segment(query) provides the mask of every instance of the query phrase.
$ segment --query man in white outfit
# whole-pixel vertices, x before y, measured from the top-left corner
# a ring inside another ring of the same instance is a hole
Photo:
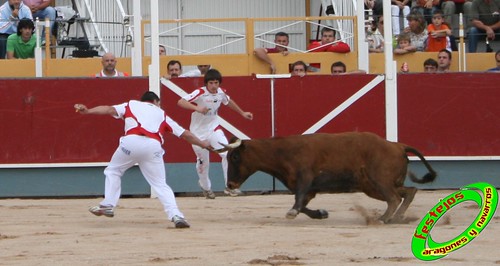
[[[75,104],[76,111],[85,114],[110,115],[117,119],[123,119],[125,123],[125,136],[121,137],[119,146],[114,153],[110,162],[104,171],[106,177],[105,186],[105,196],[98,206],[91,207],[89,211],[97,216],[113,217],[121,192],[121,178],[127,169],[137,164],[145,178],[157,195],[170,221],[174,222],[176,228],[186,228],[191,227],[178,208],[173,191],[166,183],[165,167],[163,159],[164,151],[162,147],[164,133],[169,132],[183,139],[192,144],[208,149],[210,146],[207,141],[201,141],[189,131],[184,129],[168,116],[160,107],[160,98],[153,92],[147,92],[141,97],[141,101],[132,100],[118,105],[108,106],[99,106],[88,109],[84,104]]]
[[[191,116],[190,131],[201,140],[208,140],[210,145],[215,149],[224,148],[220,143],[229,144],[220,126],[217,114],[221,104],[226,105],[238,113],[245,118],[250,120],[253,119],[253,114],[249,112],[244,111],[227,95],[223,89],[219,87],[222,82],[222,77],[219,71],[215,69],[209,69],[204,77],[204,82],[205,86],[197,89],[191,93],[183,97],[178,101],[178,105],[183,108],[194,111]],[[205,150],[193,145],[193,149],[197,157],[196,167],[199,178],[199,183],[204,195],[208,199],[214,199],[215,195],[211,188],[211,182],[209,176],[209,151]],[[221,164],[222,164],[224,179],[226,187],[223,193],[233,196],[237,196],[242,193],[237,189],[230,190],[227,186],[227,168],[228,168],[226,156],[227,152],[219,153],[222,159]]]

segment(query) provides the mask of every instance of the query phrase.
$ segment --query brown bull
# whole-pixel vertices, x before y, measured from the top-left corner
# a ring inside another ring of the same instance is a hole
[[[407,171],[408,162],[407,153],[412,153],[419,157],[429,171],[422,179],[417,179],[410,171],[408,174],[413,182],[420,183],[432,182],[436,178],[436,173],[431,167],[420,152],[413,148],[401,143],[390,142],[372,133],[349,132],[338,134],[317,134],[239,141],[226,146],[224,150],[228,150],[228,187],[232,189],[239,188],[248,177],[257,171],[262,171],[275,177],[283,183],[289,190],[295,194],[295,203],[285,216],[291,220],[301,212],[312,218],[323,219],[328,217],[328,212],[322,209],[312,210],[305,206],[319,193],[363,192],[370,197],[387,202],[388,206],[386,211],[379,219],[385,223],[401,221],[417,190],[415,187],[403,187]]]

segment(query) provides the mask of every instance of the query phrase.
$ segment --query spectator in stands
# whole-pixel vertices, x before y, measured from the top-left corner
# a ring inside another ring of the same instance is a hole
[[[443,13],[440,9],[433,12],[432,23],[428,25],[427,30],[429,35],[427,39],[427,45],[426,52],[436,52],[445,49],[451,50],[450,37],[452,33],[450,29],[447,25],[442,22],[444,22]]]
[[[373,12],[373,15],[377,17],[383,15],[383,0],[365,0],[365,9],[369,10],[370,8]]]
[[[475,53],[477,49],[477,44],[480,37],[482,38],[487,37],[489,40],[500,39],[500,16],[499,12],[500,4],[500,0],[473,0],[472,4],[471,13],[471,23],[472,27],[469,29],[468,38],[468,49],[470,53]]]
[[[167,65],[167,74],[164,76],[166,79],[175,78],[179,77],[182,73],[182,65],[180,61],[176,60],[170,60]]]
[[[334,29],[326,27],[321,29],[321,41],[316,41],[311,43],[308,48],[308,52],[329,52],[342,53],[346,53],[350,52],[350,48],[348,44],[345,43],[340,40],[336,40],[335,33],[336,33]]]
[[[292,68],[291,73],[292,76],[298,76],[302,77],[306,75],[307,73],[307,64],[303,61],[296,61],[296,62],[292,64]]]
[[[180,74],[179,77],[200,77],[205,75],[210,68],[211,70],[211,65],[197,65],[197,69],[192,70],[187,72],[183,74]]]
[[[487,70],[487,72],[500,72],[500,50],[498,50],[495,55],[495,58],[497,67],[493,68]]]
[[[380,16],[379,18],[375,20],[376,27],[374,31],[368,33],[367,36],[369,52],[372,53],[383,53],[384,51],[384,23],[383,16]]]
[[[101,71],[99,73],[95,74],[95,77],[125,77],[130,75],[127,73],[116,70],[116,66],[117,62],[115,55],[111,53],[107,53],[102,56],[102,58],[101,63],[103,67]]]
[[[268,55],[270,53],[280,53],[284,56],[288,55],[288,50],[286,47],[289,43],[289,36],[287,33],[283,32],[279,32],[275,34],[274,44],[275,43],[276,44],[274,48],[258,48],[254,49],[254,55],[261,60],[269,64],[271,69],[271,74],[275,74],[276,72],[276,67],[273,61]]]
[[[50,21],[50,32],[52,32],[56,17],[56,11],[51,5],[50,7],[51,0],[23,0],[23,3],[29,7],[32,13],[33,20],[34,19],[39,18],[40,21],[44,21],[47,17]],[[45,40],[45,35],[43,30],[42,33],[41,37],[42,41]]]
[[[438,66],[438,62],[435,60],[431,58],[426,59],[423,64],[424,70],[424,72],[430,73],[434,73],[437,72]]]
[[[165,46],[160,44],[159,47],[159,55],[161,56],[165,56],[166,54],[166,48]]]
[[[432,23],[431,19],[434,12],[439,9],[440,0],[417,0],[413,2],[412,7],[412,11],[416,11],[423,15],[428,24]]]
[[[452,27],[453,29],[452,24],[453,26],[452,19],[453,15],[461,13],[463,13],[464,24],[464,28],[467,29],[469,24],[471,8],[472,4],[472,0],[443,0],[441,5],[441,9],[443,12],[445,21],[451,29]]]
[[[438,61],[437,59],[438,65],[437,72],[439,73],[443,73],[450,72],[451,61],[452,59],[452,54],[449,50],[445,49],[443,49],[439,51],[438,56]]]
[[[362,70],[356,70],[348,72],[346,70],[346,66],[342,61],[338,61],[331,64],[331,74],[334,75],[356,74],[366,74],[366,71]]]
[[[395,49],[394,50],[394,54],[400,55],[414,52],[416,51],[416,47],[412,45],[410,35],[406,33],[402,33],[404,34],[400,34],[397,39],[397,45]]]
[[[25,18],[32,19],[32,15],[30,9],[20,0],[9,0],[0,6],[0,59],[5,59],[6,51],[7,38],[12,34],[17,33],[17,26],[18,20]]]
[[[416,11],[411,11],[407,18],[409,24],[409,28],[405,28],[404,32],[409,34],[411,40],[411,44],[415,47],[415,51],[425,51],[426,43],[428,35],[426,27],[426,23],[424,17],[420,12]]]
[[[36,37],[33,33],[35,28],[32,20],[27,18],[20,20],[17,27],[17,33],[9,35],[7,42],[7,59],[13,59],[17,58],[19,59],[34,58],[34,51],[36,44]]]
[[[397,36],[401,33],[400,28],[400,14],[402,11],[403,15],[403,18],[405,18],[409,15],[410,11],[410,7],[407,5],[409,1],[410,0],[391,0],[391,6],[392,26],[392,30],[393,30],[392,34]],[[408,21],[404,19],[403,28],[407,28],[408,26]]]

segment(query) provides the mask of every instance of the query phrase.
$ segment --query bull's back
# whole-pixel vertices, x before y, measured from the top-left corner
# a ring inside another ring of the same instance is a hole
[[[296,164],[305,169],[312,169],[314,177],[313,188],[319,191],[335,193],[363,191],[370,186],[370,180],[366,178],[368,173],[375,180],[382,179],[382,171],[387,168],[392,172],[397,171],[400,175],[406,171],[404,151],[400,145],[388,141],[372,133],[358,132],[348,132],[346,133],[331,134],[319,133],[315,134],[291,137],[289,144],[295,152],[295,157],[289,160],[297,159]],[[388,182],[392,183],[392,180],[383,180],[383,182]]]

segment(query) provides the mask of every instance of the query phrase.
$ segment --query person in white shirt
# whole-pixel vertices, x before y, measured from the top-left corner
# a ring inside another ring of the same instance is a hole
[[[223,89],[219,87],[222,82],[222,76],[218,70],[214,69],[209,69],[204,77],[204,82],[205,86],[197,89],[191,93],[179,99],[178,104],[182,108],[193,111],[191,116],[190,131],[201,140],[208,140],[211,146],[215,149],[223,148],[221,144],[229,144],[220,126],[217,114],[222,103],[238,113],[245,118],[250,120],[253,119],[253,113],[244,111],[227,95]],[[209,175],[209,151],[205,150],[193,145],[193,149],[197,157],[196,167],[199,179],[199,183],[204,195],[208,199],[214,199],[215,195],[212,190]],[[227,188],[227,171],[228,165],[226,157],[228,152],[219,153],[222,159],[222,164],[224,179],[226,187],[224,193],[234,197],[242,193],[237,189],[232,189]]]
[[[211,67],[211,65],[197,65],[197,69],[194,69],[185,73],[179,75],[179,77],[199,77],[204,76]]]
[[[102,56],[102,58],[101,63],[103,67],[101,71],[99,73],[95,74],[95,77],[128,77],[129,75],[128,73],[119,71],[116,69],[117,61],[115,55],[112,53],[107,53]]]
[[[162,147],[164,134],[168,132],[204,149],[211,149],[207,141],[202,141],[189,131],[184,129],[168,116],[160,107],[160,98],[153,92],[148,91],[141,97],[141,101],[133,100],[120,104],[111,106],[98,106],[90,109],[82,104],[75,104],[76,111],[82,114],[110,115],[117,119],[123,119],[125,124],[124,128],[125,136],[121,137],[119,146],[114,153],[110,162],[104,171],[106,177],[105,186],[105,196],[98,206],[91,207],[88,211],[97,216],[114,217],[114,209],[117,205],[121,191],[121,178],[126,170],[137,164],[145,178],[157,195],[168,217],[174,224],[176,228],[186,228],[191,227],[178,208],[173,191],[166,183],[165,165],[163,158],[164,151]]]

